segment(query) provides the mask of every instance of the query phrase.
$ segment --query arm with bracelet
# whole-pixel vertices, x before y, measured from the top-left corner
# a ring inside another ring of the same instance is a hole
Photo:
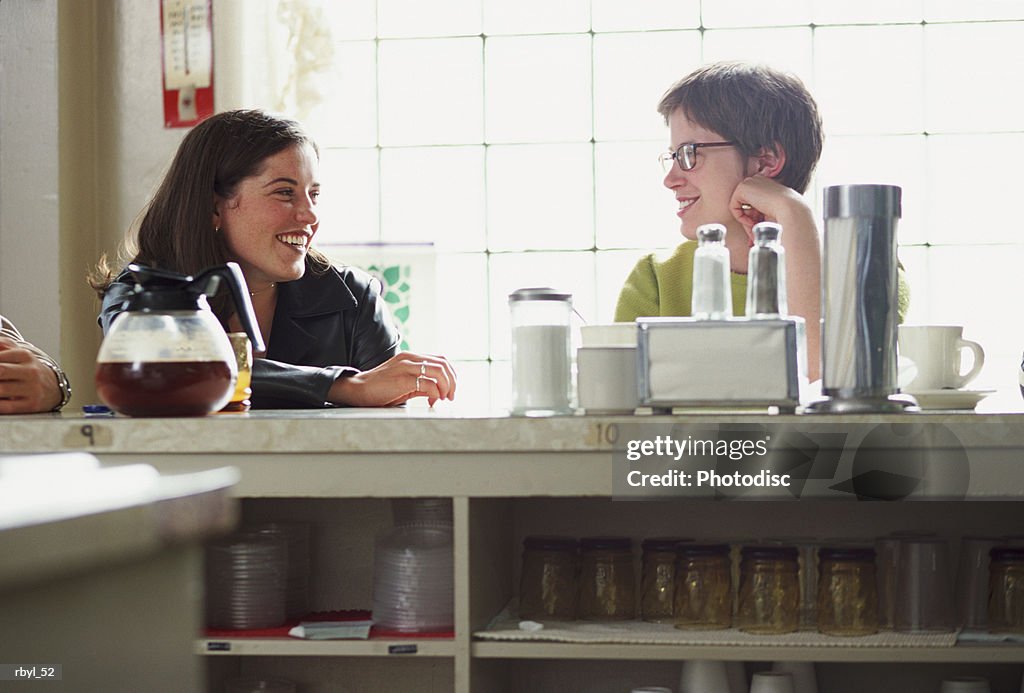
[[[0,315],[0,414],[19,414],[58,411],[68,403],[71,397],[71,388],[65,373],[57,362],[40,349],[24,339],[14,325],[4,317]]]

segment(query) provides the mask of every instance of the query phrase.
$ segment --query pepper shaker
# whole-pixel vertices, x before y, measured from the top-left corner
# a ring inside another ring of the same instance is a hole
[[[754,245],[749,252],[748,285],[746,300],[746,314],[748,318],[759,319],[770,319],[784,317],[788,311],[785,277],[785,254],[781,242],[782,226],[773,222],[760,222],[753,227]]]

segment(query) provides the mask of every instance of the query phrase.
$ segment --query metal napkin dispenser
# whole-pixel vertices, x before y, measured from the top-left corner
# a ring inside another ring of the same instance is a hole
[[[659,408],[709,406],[741,407],[776,406],[783,410],[793,410],[801,402],[801,393],[807,385],[806,344],[805,323],[801,317],[789,317],[780,319],[758,319],[697,320],[692,318],[639,318],[637,361],[640,406]]]

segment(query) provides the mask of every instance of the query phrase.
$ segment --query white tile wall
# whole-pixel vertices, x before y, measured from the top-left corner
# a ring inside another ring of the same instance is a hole
[[[1018,244],[1022,242],[1021,229],[1015,209],[1020,198],[1020,178],[1017,163],[1024,154],[1024,134],[935,135],[928,138],[928,182],[930,198],[934,203],[928,208],[928,242],[956,245],[991,244]]]
[[[1024,92],[1013,87],[1024,73],[1024,22],[1006,22],[1002,23],[975,23],[926,26],[924,30],[927,66],[925,89],[926,128],[928,132],[962,132],[1021,131],[1024,118]]]
[[[1003,19],[1024,19],[1024,4],[1016,0],[973,0],[967,3],[960,0],[923,0],[925,20],[929,22],[960,21],[987,21]]]
[[[810,88],[814,84],[813,55],[813,33],[809,26],[766,29],[717,29],[704,32],[703,41],[703,62],[713,62],[723,60],[739,60],[768,64],[796,75]]]
[[[855,3],[836,2],[832,0],[814,0],[813,20],[816,25],[841,24],[869,24],[915,22],[922,22],[924,0],[902,0],[895,2],[888,0],[859,0]]]
[[[378,36],[385,38],[403,38],[441,36],[480,35],[481,23],[482,12],[479,0],[432,0],[428,3],[421,0],[377,0],[377,18]],[[345,5],[361,3],[344,2]]]
[[[594,243],[594,220],[593,147],[589,143],[572,144],[502,145],[488,146],[487,163],[487,191],[488,243],[491,250],[566,249],[591,249]]]
[[[335,47],[335,61],[319,85],[323,98],[312,110],[303,123],[312,133],[321,149],[348,147],[373,147],[377,145],[378,114],[377,109],[377,77],[376,70],[377,46],[375,40],[339,42]]]
[[[488,35],[560,33],[585,32],[589,30],[590,20],[590,3],[586,0],[559,0],[555,3],[548,0],[517,0],[513,2],[506,0],[483,0],[484,32]]]
[[[485,148],[481,145],[397,148],[381,149],[381,237],[386,242],[411,242],[432,241],[440,251],[482,251],[486,250],[484,176]]]
[[[482,38],[437,38],[379,41],[379,73],[380,145],[385,146],[479,143],[483,141],[482,98],[483,94]]]
[[[921,132],[924,124],[924,93],[923,28],[919,25],[886,26],[826,27],[815,31],[814,46],[815,72],[814,95],[821,109],[824,122],[829,133],[856,134],[900,134]]]
[[[691,31],[636,32],[594,35],[594,133],[597,141],[646,139],[668,139],[663,117],[656,110],[663,93],[682,76],[700,65],[700,32]]]
[[[762,0],[755,2],[748,0],[705,0],[701,3],[703,27],[745,27],[798,25],[811,23],[812,15],[812,0]]]
[[[318,203],[318,212],[320,223],[316,238],[317,244],[373,242],[379,240],[379,150],[375,148],[363,149],[322,149],[320,159],[321,194]]]
[[[592,28],[594,32],[603,32],[697,28],[700,24],[700,2],[696,0],[645,0],[641,2],[624,2],[620,0],[592,0],[591,10]]]
[[[902,206],[903,214],[899,227],[899,242],[904,245],[925,243],[928,239],[926,235],[927,222],[931,214],[927,200],[926,175],[926,142],[930,139],[922,134],[908,135],[834,135],[828,138],[816,176],[815,188],[822,191],[826,186],[854,183],[879,183],[899,185],[902,189]]]
[[[588,141],[592,133],[591,40],[588,34],[559,34],[557,35],[500,37],[487,39],[484,59],[486,64],[486,141],[498,143],[521,142]]]
[[[656,141],[624,142],[599,142],[595,147],[596,240],[598,249],[615,248],[655,248],[679,244],[679,220],[675,215],[678,205],[671,191],[662,185],[665,174],[657,156],[668,149],[667,130],[663,127],[666,137]]]

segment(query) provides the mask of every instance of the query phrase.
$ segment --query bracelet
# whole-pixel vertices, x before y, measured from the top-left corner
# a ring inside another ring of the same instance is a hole
[[[55,373],[59,387],[61,391],[61,400],[59,404],[54,407],[51,411],[56,413],[68,404],[72,396],[72,392],[69,380],[63,370],[55,363],[44,359],[44,363]]]

